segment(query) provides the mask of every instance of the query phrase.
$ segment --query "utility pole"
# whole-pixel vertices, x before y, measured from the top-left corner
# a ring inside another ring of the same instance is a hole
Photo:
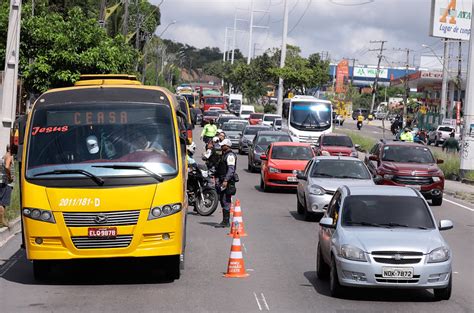
[[[376,95],[378,87],[379,73],[380,69],[380,65],[383,55],[384,48],[384,44],[388,41],[382,40],[379,40],[375,41],[370,41],[370,43],[380,43],[381,45],[379,50],[368,50],[371,51],[379,51],[378,57],[378,61],[376,75],[374,83],[373,93],[371,105],[370,113],[372,112],[374,108]]]
[[[5,54],[5,62],[3,88],[2,100],[0,109],[1,113],[0,140],[0,147],[5,147],[9,143],[10,129],[16,116],[15,110],[17,101],[18,72],[19,62],[19,54],[21,14],[21,0],[11,0],[10,3],[7,42]]]
[[[462,79],[462,41],[459,41],[458,52],[458,64],[457,83],[457,101],[459,102],[461,101],[461,97],[462,85],[461,87]]]
[[[107,1],[105,0],[101,0],[100,4],[99,19],[99,25],[104,28],[105,28],[105,19],[106,9]]]
[[[464,106],[464,124],[462,136],[461,151],[460,173],[462,177],[466,177],[466,175],[474,171],[474,131],[471,127],[474,123],[474,39],[471,33],[469,44],[469,53],[467,77],[466,88],[466,94]],[[474,29],[474,19],[471,19],[471,29]],[[474,11],[474,2],[473,4],[473,13]]]
[[[250,13],[249,33],[248,51],[247,64],[250,64],[251,57],[252,53],[252,44],[253,28],[254,10],[254,0],[251,0]]]
[[[448,74],[448,70],[449,62],[447,62],[448,58],[448,48],[449,42],[447,38],[445,38],[444,40],[444,44],[443,65],[443,75],[442,80],[441,101],[441,109],[440,107],[441,123],[446,118],[447,104],[447,94]]]
[[[128,29],[129,11],[129,0],[124,0],[124,6],[123,23],[123,36],[126,37],[128,36]]]
[[[404,83],[404,92],[405,90],[403,97],[404,101],[403,112],[403,123],[406,123],[407,117],[408,111],[407,113],[409,94],[410,90],[408,76],[409,76],[410,56],[411,49],[406,48],[404,49],[393,49],[396,51],[404,51],[406,54],[405,76]]]
[[[289,12],[288,11],[288,0],[284,0],[284,12],[283,27],[282,42],[281,53],[280,64],[280,68],[283,68],[285,65],[286,53],[287,47],[288,21]],[[279,80],[278,88],[277,107],[277,114],[282,115],[283,99],[283,79],[280,75]]]

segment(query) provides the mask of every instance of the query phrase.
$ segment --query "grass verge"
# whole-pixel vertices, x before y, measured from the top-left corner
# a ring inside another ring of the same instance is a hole
[[[374,145],[375,145],[376,141],[375,139],[366,137],[349,130],[348,130],[339,129],[335,131],[338,132],[343,133],[349,136],[352,140],[354,144],[356,144],[360,145],[360,151],[365,152],[369,151]]]
[[[460,159],[459,155],[444,153],[446,152],[433,151],[434,156],[438,159],[442,159],[444,161],[442,164],[438,164],[439,167],[443,172],[446,178],[452,180],[457,180],[459,179],[460,169]]]
[[[19,168],[17,163],[15,163],[15,170],[14,168],[15,174],[15,182],[12,193],[11,198],[10,206],[7,207],[6,210],[5,216],[8,221],[10,221],[14,219],[20,215],[20,193],[18,181],[20,178],[19,172]]]

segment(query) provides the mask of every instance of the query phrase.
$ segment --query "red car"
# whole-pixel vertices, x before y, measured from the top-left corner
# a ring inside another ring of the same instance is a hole
[[[316,156],[311,145],[307,143],[287,142],[275,142],[268,147],[265,153],[260,157],[262,161],[260,186],[265,192],[274,187],[281,188],[296,188],[298,183],[296,176],[296,171],[303,171],[309,160]]]
[[[316,144],[316,152],[318,156],[345,156],[358,157],[358,153],[356,149],[359,146],[354,145],[350,137],[346,135],[332,133],[330,134],[325,134],[321,135],[318,144]]]
[[[251,113],[249,119],[249,124],[252,125],[257,125],[262,123],[263,119],[263,113]]]

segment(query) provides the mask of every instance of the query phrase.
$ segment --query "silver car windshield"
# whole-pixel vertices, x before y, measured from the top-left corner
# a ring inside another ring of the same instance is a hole
[[[342,226],[350,226],[387,227],[391,228],[394,227],[428,229],[433,229],[435,226],[427,205],[422,199],[417,197],[397,196],[381,196],[359,195],[354,195],[346,198],[343,204],[341,222]]]
[[[370,179],[371,177],[369,172],[363,162],[356,160],[316,160],[313,166],[311,173],[311,177],[327,178],[354,179]]]

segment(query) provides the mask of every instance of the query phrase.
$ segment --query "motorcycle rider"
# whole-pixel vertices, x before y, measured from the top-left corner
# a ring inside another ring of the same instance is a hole
[[[215,226],[217,228],[223,228],[231,226],[229,220],[230,218],[230,211],[232,196],[236,194],[236,190],[235,181],[237,157],[235,153],[231,150],[232,142],[228,139],[224,139],[220,144],[223,154],[221,159],[218,165],[216,175],[218,180],[216,185],[218,191],[223,212],[223,219],[221,223]]]
[[[364,116],[360,113],[357,118],[357,128],[360,130],[362,127],[364,119]]]
[[[210,120],[208,124],[205,125],[202,131],[201,135],[201,139],[207,144],[212,138],[216,136],[217,132],[217,127],[214,122],[214,120]]]
[[[411,133],[409,128],[406,127],[400,135],[400,140],[406,142],[413,142],[414,140],[412,133]]]

